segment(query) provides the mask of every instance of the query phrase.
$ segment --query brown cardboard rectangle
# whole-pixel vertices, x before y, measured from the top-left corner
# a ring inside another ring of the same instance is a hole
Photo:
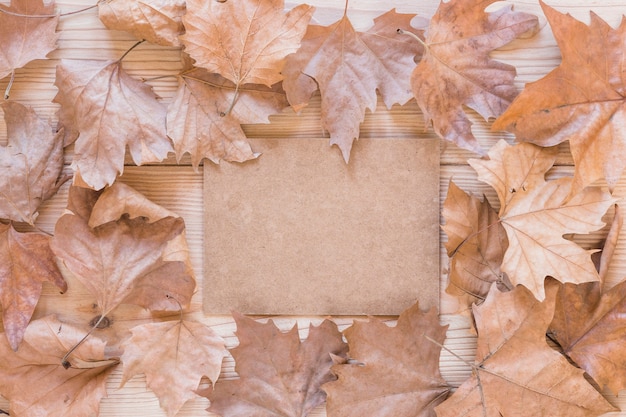
[[[205,254],[204,311],[208,314],[227,314],[234,310],[247,314],[352,315],[396,315],[419,299],[422,309],[439,305],[439,141],[435,139],[361,139],[354,144],[349,165],[344,162],[338,149],[330,146],[326,139],[255,139],[252,148],[262,153],[259,159],[241,164],[234,163],[206,164],[204,171]]]

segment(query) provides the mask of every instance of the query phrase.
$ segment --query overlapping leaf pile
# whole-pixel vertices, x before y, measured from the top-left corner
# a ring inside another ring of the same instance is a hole
[[[283,0],[104,0],[97,3],[99,18],[110,29],[125,30],[143,41],[181,49],[185,64],[174,99],[165,107],[148,84],[126,74],[122,64],[125,54],[114,62],[63,60],[57,67],[56,78],[59,127],[55,130],[30,108],[8,99],[11,82],[1,103],[10,142],[0,149],[0,296],[5,337],[0,339],[0,393],[10,401],[12,416],[96,415],[109,373],[123,364],[122,384],[141,373],[168,415],[173,417],[196,392],[204,376],[213,386],[198,393],[212,401],[209,410],[225,416],[305,416],[326,400],[328,417],[377,416],[596,416],[614,409],[582,375],[615,392],[626,388],[626,354],[624,350],[626,281],[606,290],[602,284],[622,226],[618,207],[598,264],[587,251],[565,236],[590,233],[604,228],[603,216],[617,200],[593,182],[605,178],[611,193],[624,168],[623,64],[625,23],[615,30],[593,14],[588,26],[541,3],[563,55],[563,62],[543,79],[528,85],[518,97],[514,86],[515,68],[492,59],[488,53],[537,28],[537,17],[505,7],[487,12],[494,0],[449,0],[429,20],[391,10],[376,18],[370,30],[357,32],[350,21],[348,3],[342,18],[327,26],[310,25],[315,8],[304,4],[285,11]],[[436,310],[422,312],[416,304],[401,314],[394,327],[374,318],[353,323],[342,334],[329,319],[310,329],[303,343],[296,328],[284,334],[271,322],[261,323],[234,313],[240,345],[231,350],[240,379],[218,382],[225,343],[209,326],[184,318],[196,285],[187,250],[184,220],[116,180],[123,170],[126,148],[135,164],[160,162],[173,151],[178,161],[188,152],[195,168],[204,160],[243,162],[257,157],[240,125],[265,122],[288,106],[298,113],[318,89],[321,97],[321,122],[347,162],[367,110],[374,111],[379,95],[387,107],[414,99],[438,136],[485,157],[468,161],[480,180],[493,188],[498,201],[479,200],[451,182],[443,209],[450,267],[448,289],[471,311],[479,340],[471,377],[452,394],[438,367],[447,327],[440,325]],[[36,0],[12,0],[9,6],[0,5],[0,78],[13,78],[17,69],[52,52],[59,36],[54,4]],[[46,280],[65,292],[67,284],[57,262],[92,294],[98,314],[90,324],[61,322],[54,314],[30,321]],[[53,237],[37,230],[38,207],[64,184],[63,149],[73,145],[73,180],[65,213],[57,221]],[[170,310],[175,318],[139,324],[117,345],[96,329],[111,326],[108,316],[122,304],[135,304],[153,312]],[[493,128],[511,130],[522,143],[513,146],[502,141],[485,153],[474,136],[464,106],[495,122]],[[555,160],[555,145],[569,139],[576,168],[573,177],[545,179]],[[562,354],[546,344],[546,334],[562,348]],[[17,223],[34,231],[17,232]]]

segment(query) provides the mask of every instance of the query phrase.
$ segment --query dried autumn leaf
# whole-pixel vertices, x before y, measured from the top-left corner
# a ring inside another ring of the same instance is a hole
[[[60,134],[55,135],[51,126],[45,121],[39,118],[33,109],[13,101],[1,101],[0,107],[3,111],[7,127],[8,145],[0,148],[0,166],[3,174],[0,178],[0,218],[34,224],[40,204],[55,193],[60,185],[59,178],[63,168],[63,148]]]
[[[615,203],[614,208],[613,219],[609,230],[598,251],[592,254],[592,259],[597,271],[598,271],[600,283],[604,282],[608,274],[611,261],[616,250],[623,223],[623,218],[622,211],[619,205]]]
[[[0,53],[0,80],[10,74],[17,68],[21,68],[32,60],[45,58],[48,53],[55,49],[59,33],[55,32],[59,17],[55,14],[55,7],[54,0],[46,3],[42,0],[11,0],[10,6],[0,4],[0,43],[2,47],[2,53]],[[33,18],[18,15],[51,15],[51,17],[41,18]]]
[[[445,245],[448,255],[451,259],[448,285],[445,291],[464,300],[464,305],[468,307],[475,303],[481,303],[489,292],[492,283],[496,282],[501,290],[510,289],[512,285],[507,276],[500,268],[508,243],[506,232],[499,220],[498,214],[491,206],[486,198],[482,201],[464,192],[454,183],[450,181],[447,196],[443,206],[442,215],[445,220],[445,224],[442,228],[448,239]]]
[[[108,29],[127,31],[139,39],[143,39],[156,44],[167,46],[179,46],[180,42],[178,36],[184,32],[182,17],[185,12],[185,0],[105,0],[98,2],[99,18]]]
[[[516,72],[515,67],[490,59],[490,52],[512,41],[521,35],[535,29],[538,23],[537,16],[513,11],[511,4],[493,12],[485,12],[485,8],[497,0],[453,0],[446,2],[442,1],[426,32],[424,42],[426,50],[422,59],[411,76],[411,85],[418,104],[423,112],[427,125],[432,121],[434,130],[439,136],[464,148],[480,154],[484,154],[471,130],[471,124],[462,106],[470,107],[486,119],[500,115],[517,95],[517,91],[513,83]]]
[[[113,183],[118,175],[123,172],[125,151],[127,146],[136,165],[163,160],[172,149],[172,145],[165,132],[165,123],[166,111],[164,106],[156,100],[156,96],[148,85],[129,76],[121,67],[121,61],[108,62],[75,60],[64,60],[57,68],[55,84],[60,91],[53,101],[61,105],[59,119],[67,131],[65,141],[66,145],[76,139],[72,167],[89,186],[95,189],[100,189]]]
[[[404,104],[412,98],[409,77],[416,64],[414,60],[421,55],[423,47],[409,38],[398,34],[398,28],[408,32],[421,33],[409,24],[415,15],[395,13],[395,8],[374,19],[374,26],[366,32],[356,32],[345,12],[340,20],[328,26],[310,25],[297,52],[287,57],[287,62],[283,71],[285,78],[283,85],[290,103],[296,111],[305,106],[312,94],[319,87],[321,95],[321,117],[323,127],[330,132],[331,143],[339,146],[347,163],[353,143],[359,136],[359,127],[364,118],[366,110],[375,111],[378,91],[388,109],[395,103]]]
[[[70,355],[70,361],[78,366],[65,369],[61,364],[61,359],[66,352],[68,346],[75,344],[83,337],[84,331],[68,324],[62,323],[54,316],[49,316],[33,321],[28,327],[19,351],[13,352],[4,339],[0,340],[0,393],[9,400],[12,417],[41,417],[90,416],[97,415],[101,398],[106,397],[105,381],[119,361],[107,357],[104,353],[106,342],[95,337],[85,341]]]
[[[494,284],[484,303],[473,308],[478,335],[478,343],[475,362],[472,366],[472,376],[461,385],[452,396],[436,408],[437,417],[500,417],[504,416],[531,417],[553,415],[573,417],[590,417],[616,410],[585,380],[582,370],[571,365],[563,355],[548,346],[545,339],[545,332],[554,314],[555,298],[558,287],[554,281],[547,281],[546,286],[546,299],[540,303],[526,288],[519,286],[509,292],[500,293]]]
[[[601,178],[605,178],[610,189],[614,187],[626,166],[626,136],[622,127],[626,116],[624,104],[625,85],[621,68],[624,59],[626,24],[624,19],[618,29],[613,29],[592,11],[590,25],[586,25],[567,14],[562,14],[540,2],[562,54],[562,60],[559,66],[536,82],[528,83],[506,112],[499,117],[491,127],[495,130],[505,129],[515,134],[517,139],[543,146],[552,146],[568,140],[576,168],[573,189],[578,190]],[[580,45],[594,45],[588,48]]]
[[[179,304],[187,305],[195,288],[195,282],[188,261],[184,260],[188,255],[182,246],[181,240],[184,236],[184,221],[179,217],[170,215],[162,218],[151,218],[152,211],[145,212],[146,216],[141,216],[139,210],[126,210],[138,217],[132,217],[127,213],[118,212],[119,217],[107,222],[90,226],[92,218],[103,218],[96,207],[100,197],[116,193],[105,194],[109,190],[121,187],[126,189],[125,194],[136,192],[120,183],[116,183],[103,193],[78,187],[71,187],[67,211],[56,223],[54,236],[51,243],[52,249],[68,269],[87,289],[94,296],[103,317],[122,303],[136,304],[151,310],[179,310]],[[123,205],[125,200],[107,199],[108,203],[101,208],[106,209],[112,204]]]
[[[214,73],[219,74],[239,87],[245,84],[262,84],[269,87],[282,80],[281,72],[287,55],[297,50],[313,12],[313,7],[302,4],[285,13],[283,0],[248,0],[223,2],[198,0],[187,0],[187,13],[182,17],[186,32],[181,38],[186,52],[196,61],[196,65]]]
[[[584,370],[602,387],[607,386],[615,393],[626,387],[626,356],[623,350],[626,327],[623,318],[626,314],[626,281],[618,284],[605,293],[601,292],[601,283],[595,282],[576,285],[564,284],[558,293],[554,318],[550,327],[550,333],[561,346],[565,354]]]
[[[200,323],[180,319],[181,320],[139,325],[131,329],[132,336],[122,344],[124,352],[121,358],[124,368],[121,387],[135,375],[145,373],[147,385],[159,398],[161,406],[169,416],[174,416],[187,400],[194,398],[202,376],[207,376],[214,385],[219,376],[225,351],[224,340],[209,327]]]
[[[196,168],[204,157],[217,164],[222,160],[240,162],[256,158],[258,154],[254,153],[241,127],[245,123],[269,123],[268,116],[279,112],[288,106],[284,93],[278,84],[270,88],[261,85],[247,84],[238,89],[234,84],[220,76],[198,68],[182,73],[177,93],[168,109],[167,118],[167,133],[173,142],[178,161],[187,151],[191,156],[192,165]],[[237,105],[228,111],[229,107],[234,100],[237,95]]]
[[[328,393],[327,408],[328,417],[359,417],[363,416],[394,417],[402,416],[423,417],[435,417],[434,407],[445,399],[450,389],[441,376],[439,370],[439,355],[445,338],[447,326],[440,326],[437,311],[433,308],[426,313],[420,311],[416,304],[399,315],[396,327],[390,327],[380,320],[373,318],[368,322],[356,322],[344,332],[349,345],[349,356],[359,361],[359,365],[349,364],[340,364],[333,366],[332,371],[338,376],[338,380],[324,384],[323,389]]]
[[[570,197],[573,182],[571,176],[549,181],[545,181],[545,174],[553,165],[556,155],[554,149],[546,149],[527,143],[510,146],[504,141],[499,141],[489,152],[489,160],[469,160],[470,165],[478,172],[478,179],[490,185],[496,190],[500,203],[499,219],[506,232],[509,243],[501,267],[514,285],[523,284],[541,301],[544,297],[543,283],[546,276],[551,276],[562,282],[582,283],[599,280],[591,255],[592,251],[583,249],[574,242],[563,237],[570,233],[587,234],[603,227],[602,217],[615,200],[606,192],[597,187],[589,187]]]
[[[280,415],[299,417],[304,417],[315,407],[324,402],[325,394],[319,386],[334,379],[330,369],[333,362],[330,354],[344,356],[348,347],[342,340],[341,334],[334,323],[326,320],[316,327],[310,326],[308,339],[301,343],[295,326],[287,333],[281,332],[271,320],[267,323],[259,323],[238,313],[234,313],[239,342],[238,346],[230,350],[235,360],[235,368],[241,379],[222,381],[215,385],[215,389],[207,394],[211,402],[209,410],[225,417],[274,417]]]
[[[64,293],[67,289],[67,285],[56,263],[56,259],[49,246],[50,237],[40,233],[21,233],[16,231],[11,224],[7,225],[0,224],[0,303],[2,307],[2,318],[4,330],[10,346],[13,350],[17,350],[40,297],[44,280],[50,282],[56,286]]]

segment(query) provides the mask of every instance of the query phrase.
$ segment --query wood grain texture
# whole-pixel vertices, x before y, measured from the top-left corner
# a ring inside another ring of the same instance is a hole
[[[237,345],[234,320],[229,316],[207,316],[202,313],[203,239],[203,223],[202,170],[195,172],[185,157],[178,166],[173,157],[155,166],[137,167],[127,166],[122,179],[156,202],[179,214],[185,219],[192,262],[199,284],[187,317],[207,323],[224,338],[229,347]],[[102,60],[119,58],[136,40],[126,33],[106,30],[93,10],[61,18],[58,30],[62,32],[58,49],[50,54],[48,60],[35,61],[16,71],[16,80],[11,91],[11,99],[32,105],[40,116],[56,124],[57,105],[50,102],[56,93],[54,83],[55,66],[63,59],[93,59]],[[441,258],[440,287],[441,323],[450,325],[440,363],[443,377],[454,386],[459,386],[470,373],[476,344],[467,315],[458,313],[456,301],[445,293],[448,261],[443,248],[445,234],[441,233]],[[493,53],[493,57],[516,66],[518,71],[516,82],[518,88],[545,75],[560,62],[560,54],[545,18],[540,17],[541,29],[535,37],[516,41]],[[124,60],[124,66],[134,77],[147,79],[165,104],[169,102],[177,86],[176,74],[181,68],[179,49],[142,44]],[[415,102],[387,109],[380,101],[374,112],[368,112],[360,129],[363,138],[433,138],[432,128],[427,127]],[[101,404],[100,416],[164,416],[156,398],[146,387],[144,377],[133,378],[120,390],[121,371],[116,371],[107,383],[108,396]],[[308,138],[328,137],[319,120],[319,97],[314,97],[309,106],[298,115],[289,110],[271,117],[271,124],[243,126],[248,137],[271,138],[289,137]],[[69,291],[61,296],[52,286],[45,286],[44,295],[35,313],[37,317],[56,312],[65,320],[82,323],[94,317],[93,300],[81,285],[68,274]],[[441,143],[440,201],[444,201],[450,177],[463,189],[486,197],[495,203],[495,195],[488,186],[477,181],[476,175],[466,161],[475,156],[450,144]],[[367,28],[373,17],[394,7],[400,12],[416,13],[429,18],[438,7],[438,0],[351,0],[349,14],[357,28]],[[547,0],[550,5],[588,23],[591,9],[615,28],[626,11],[626,0]],[[50,232],[65,206],[68,184],[57,195],[43,206],[37,224],[43,230]],[[500,132],[491,132],[489,122],[470,111],[474,133],[485,150],[501,139],[513,142],[513,136]],[[317,0],[308,2],[318,7],[316,22],[327,24],[340,17],[344,4],[335,0]],[[609,285],[615,284],[626,275],[626,238],[621,238],[609,274]],[[118,310],[113,318],[120,327],[126,328],[148,319],[149,315],[141,309],[125,306]],[[301,337],[305,337],[309,323],[320,323],[323,317],[299,316],[274,317],[280,329],[287,329],[297,322]],[[567,145],[560,145],[556,168],[551,171],[550,176],[571,175],[572,162]],[[207,416],[208,400],[200,398],[186,404],[178,415],[182,417]],[[96,0],[63,0],[56,3],[62,13],[93,5]],[[542,15],[537,0],[515,0],[515,9]],[[626,417],[626,391],[619,398],[605,393],[610,402],[624,410],[606,415]],[[235,378],[233,359],[228,356],[223,364],[221,378]],[[581,244],[592,247],[599,241],[601,234],[578,238]],[[335,317],[341,329],[359,317]],[[615,193],[620,197],[626,196],[626,178],[622,178]],[[6,143],[6,128],[0,120],[0,143]],[[323,406],[310,415],[318,417],[326,416]],[[0,80],[0,91],[4,92],[8,82],[7,78]],[[72,153],[70,148],[65,161],[71,162]],[[0,399],[0,408],[8,407],[6,401]]]

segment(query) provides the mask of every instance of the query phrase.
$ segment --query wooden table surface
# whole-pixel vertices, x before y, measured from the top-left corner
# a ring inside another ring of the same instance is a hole
[[[186,156],[178,165],[173,157],[160,164],[138,167],[127,165],[121,181],[131,185],[154,201],[179,214],[185,219],[192,260],[198,282],[198,287],[188,316],[212,326],[226,341],[229,348],[237,344],[233,319],[229,316],[207,316],[202,312],[203,242],[203,199],[202,168],[195,172]],[[56,93],[54,82],[55,67],[62,58],[87,59],[117,59],[137,40],[127,33],[107,30],[98,19],[96,9],[85,12],[61,18],[58,29],[61,33],[57,50],[51,53],[48,60],[37,60],[16,71],[16,79],[11,91],[11,99],[33,106],[39,115],[56,123],[57,105],[50,102]],[[495,58],[516,66],[518,73],[516,83],[520,91],[524,84],[542,77],[560,63],[560,54],[537,0],[515,0],[515,9],[540,15],[541,31],[531,39],[516,41],[493,53]],[[180,50],[143,43],[124,59],[124,67],[135,77],[146,79],[161,77],[149,82],[165,104],[170,101],[177,87],[175,75],[180,69]],[[431,129],[425,129],[422,115],[414,101],[402,107],[396,106],[388,111],[380,101],[376,112],[368,113],[361,129],[361,137],[378,138],[410,137],[414,138],[435,137]],[[145,377],[135,377],[119,390],[121,371],[116,371],[107,383],[108,397],[101,402],[100,416],[164,416],[156,398],[145,386]],[[475,338],[469,329],[468,316],[457,313],[456,299],[444,293],[448,260],[442,247],[446,236],[441,233],[440,311],[442,324],[450,324],[445,345],[466,361],[472,362],[476,344]],[[319,96],[298,116],[289,111],[271,117],[271,124],[244,126],[248,137],[291,137],[316,138],[324,136],[319,119]],[[68,273],[69,291],[62,296],[51,286],[46,286],[34,317],[39,317],[52,313],[72,321],[83,315],[87,320],[94,316],[92,297]],[[450,177],[465,190],[487,195],[492,200],[496,194],[486,185],[478,182],[475,173],[465,161],[476,156],[451,144],[441,143],[440,202],[445,198]],[[425,17],[431,17],[438,5],[438,0],[351,0],[348,13],[357,29],[366,29],[374,17],[394,7],[400,12],[415,13]],[[585,22],[589,22],[589,11],[593,10],[615,28],[626,11],[626,0],[547,0],[548,4]],[[441,374],[452,386],[459,386],[470,373],[470,368],[460,359],[443,350],[441,358]],[[57,195],[44,205],[37,223],[44,230],[52,232],[56,221],[65,207],[68,187],[67,183]],[[322,25],[340,19],[344,3],[336,0],[314,0],[307,3],[319,7],[314,19]],[[469,111],[476,136],[485,150],[502,138],[513,141],[513,136],[490,132],[489,125],[478,115]],[[608,285],[616,284],[626,272],[626,239],[622,237],[610,270]],[[113,321],[129,326],[148,317],[148,313],[131,306],[123,306],[114,313]],[[303,338],[310,322],[319,323],[323,318],[306,316],[286,317],[274,317],[277,324],[285,330],[297,322]],[[178,415],[182,417],[212,415],[205,411],[209,400],[198,398],[187,403]],[[567,146],[562,145],[557,165],[550,175],[572,174],[573,169]],[[56,4],[63,13],[92,5],[96,0],[61,0]],[[626,393],[616,397],[604,392],[609,401],[624,411],[606,415],[626,416]],[[227,356],[223,365],[221,378],[235,378],[233,359]],[[582,245],[598,245],[600,234],[578,239]],[[332,318],[343,328],[347,327],[356,317]],[[626,195],[626,182],[622,180],[614,193],[619,197]],[[6,128],[0,122],[0,140],[6,141]],[[325,417],[324,407],[319,407],[311,415]],[[70,171],[71,147],[66,155],[66,171]],[[0,80],[0,91],[4,91],[8,82],[7,78]],[[7,407],[6,401],[0,400],[0,408]],[[328,152],[340,152],[334,146]],[[594,45],[579,45],[586,49]],[[289,7],[297,3],[287,2]]]

